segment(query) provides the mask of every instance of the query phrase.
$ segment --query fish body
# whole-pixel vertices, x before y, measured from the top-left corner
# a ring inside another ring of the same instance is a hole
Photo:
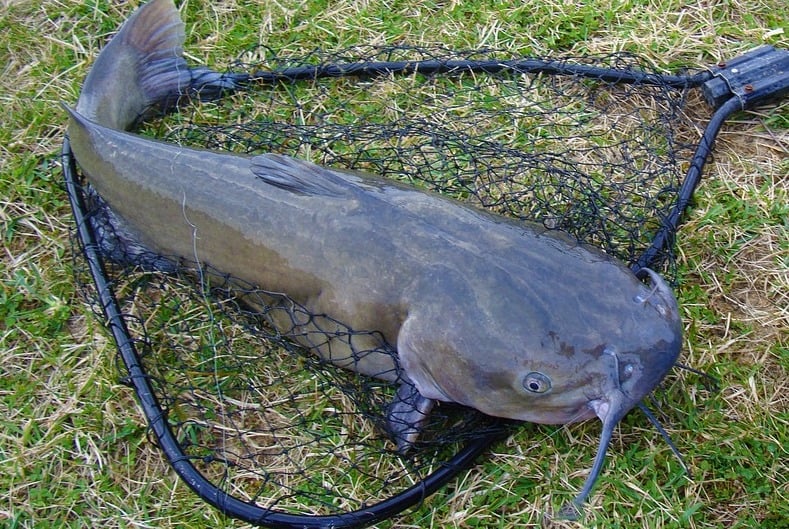
[[[342,367],[404,383],[391,416],[419,423],[413,416],[428,412],[432,400],[456,402],[495,416],[540,423],[563,424],[599,416],[609,437],[616,422],[658,384],[675,362],[681,346],[681,320],[674,295],[658,275],[645,269],[651,284],[645,284],[623,263],[560,232],[494,215],[431,193],[373,176],[323,167],[275,153],[253,157],[181,147],[126,132],[152,105],[183,92],[189,81],[189,69],[182,57],[183,25],[171,0],[153,0],[138,10],[101,53],[84,84],[76,110],[71,110],[68,132],[73,153],[86,177],[138,243],[159,254],[204,265],[267,291],[283,293],[313,314],[325,315],[358,331],[375,331],[395,348],[402,372],[398,379],[394,357],[380,352],[359,357],[341,341],[313,346],[317,354]],[[395,437],[405,447],[418,435],[418,425],[405,425]],[[309,318],[295,325],[308,333],[318,327]],[[606,438],[597,454],[600,463],[605,450]]]

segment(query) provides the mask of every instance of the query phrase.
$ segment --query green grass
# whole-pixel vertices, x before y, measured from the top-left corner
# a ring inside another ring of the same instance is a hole
[[[113,343],[75,289],[69,240],[70,216],[57,165],[65,118],[58,101],[75,102],[81,82],[98,50],[132,8],[126,3],[62,0],[22,1],[0,6],[0,100],[2,104],[0,136],[0,235],[3,239],[0,280],[0,526],[15,527],[243,527],[202,503],[167,467],[149,441],[143,419],[130,390],[119,382]],[[741,115],[725,127],[691,213],[680,234],[679,295],[687,331],[683,362],[721,378],[721,392],[709,393],[692,374],[673,374],[661,399],[668,416],[668,429],[694,472],[688,480],[667,447],[639,413],[626,418],[614,441],[605,472],[592,496],[585,521],[588,527],[787,527],[789,518],[789,431],[789,209],[789,105],[785,102]],[[292,50],[404,41],[411,43],[438,42],[454,48],[499,47],[522,53],[634,51],[668,69],[711,64],[763,43],[789,48],[789,22],[783,0],[763,0],[697,3],[671,1],[517,2],[300,2],[285,0],[278,2],[189,2],[184,11],[188,32],[187,52],[195,61],[222,66],[243,49],[260,42]],[[529,424],[416,510],[379,527],[464,527],[509,528],[542,525],[542,514],[559,506],[578,490],[592,461],[600,426],[593,422],[564,429]],[[576,527],[575,523],[555,522],[557,527]]]

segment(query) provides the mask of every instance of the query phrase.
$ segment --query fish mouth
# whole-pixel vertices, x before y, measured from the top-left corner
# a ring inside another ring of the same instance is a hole
[[[521,420],[541,424],[568,424],[582,422],[592,418],[597,415],[590,403],[598,400],[602,401],[602,398],[595,401],[587,401],[579,406],[567,407],[563,406],[554,408],[544,408],[538,413],[532,410],[527,415],[523,415]]]
[[[589,401],[587,405],[602,422],[604,429],[608,423],[616,424],[628,412],[635,406],[635,403],[631,403],[629,398],[620,390],[613,390],[611,394],[605,399],[597,399]]]
[[[674,294],[671,288],[659,274],[647,267],[642,267],[635,275],[640,279],[648,277],[652,291],[646,296],[639,295],[633,300],[639,303],[643,304],[647,303],[653,306],[662,317],[666,319],[674,319],[678,318],[679,310]]]

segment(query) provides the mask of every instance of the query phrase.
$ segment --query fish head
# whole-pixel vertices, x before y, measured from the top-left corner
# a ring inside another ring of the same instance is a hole
[[[453,279],[450,272],[435,280],[435,284],[445,283],[440,292],[451,292],[459,299],[477,299],[472,309],[460,303],[442,305],[442,314],[418,313],[404,323],[398,342],[398,352],[407,373],[424,397],[467,405],[493,416],[546,424],[565,424],[595,417],[615,423],[655,388],[675,363],[681,346],[681,322],[676,301],[670,287],[655,273],[649,270],[650,285],[644,284],[629,272],[625,285],[590,294],[587,307],[557,301],[549,311],[518,302],[518,289],[499,293],[499,298],[486,304],[474,287]]]

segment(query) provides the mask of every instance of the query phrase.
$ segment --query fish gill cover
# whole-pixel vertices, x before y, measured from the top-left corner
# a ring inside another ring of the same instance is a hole
[[[142,132],[175,143],[250,154],[273,152],[301,157],[326,166],[359,170],[407,182],[513,218],[531,220],[570,233],[631,265],[637,262],[671,210],[699,134],[685,113],[688,90],[660,80],[660,72],[637,57],[622,54],[600,57],[534,59],[559,70],[568,65],[614,70],[636,79],[623,84],[608,76],[552,75],[504,65],[509,57],[494,51],[457,52],[440,48],[387,47],[354,47],[336,53],[316,52],[305,57],[291,57],[261,46],[248,51],[230,68],[234,75],[264,78],[241,91],[209,103],[187,106],[161,120],[146,124]],[[333,337],[353,344],[357,333],[321,315],[306,314],[296,303],[269,309],[271,296],[248,285],[193,280],[208,275],[187,267],[166,274],[128,263],[109,232],[102,229],[95,196],[78,186],[89,217],[97,213],[100,222],[90,223],[105,251],[105,273],[139,357],[141,369],[186,459],[223,494],[280,513],[331,515],[360,510],[398,495],[440,469],[470,442],[494,439],[514,426],[444,402],[435,409],[414,450],[400,455],[385,430],[387,406],[396,391],[395,384],[338,369],[294,344],[292,333],[269,324],[285,311],[294,323],[311,319]],[[375,61],[426,61],[445,66],[425,75],[364,74],[300,80],[265,72],[324,70],[341,65],[344,72]],[[83,251],[78,251],[78,282],[99,313],[103,304],[91,282]],[[650,264],[672,280],[674,276],[672,243]],[[454,61],[477,60],[497,67],[472,73],[452,66]],[[130,381],[128,368],[119,362],[120,376]],[[381,339],[381,352],[392,352]],[[310,341],[326,340],[317,332]]]

